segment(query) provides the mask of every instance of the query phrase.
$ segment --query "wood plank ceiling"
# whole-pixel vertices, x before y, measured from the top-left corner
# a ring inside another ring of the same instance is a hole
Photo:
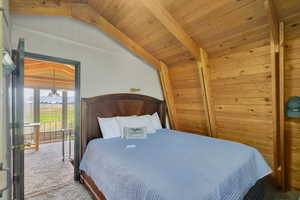
[[[91,24],[97,27],[97,23],[102,23],[86,12],[90,12],[94,15],[97,13],[138,45],[156,59],[162,61],[168,65],[171,65],[188,60],[193,60],[195,57],[192,52],[173,34],[164,25],[165,21],[158,17],[153,13],[153,9],[157,9],[157,5],[151,1],[145,0],[87,0],[83,1],[79,0],[29,0],[25,1],[19,0],[11,0],[11,13],[20,14],[72,16],[76,18],[80,18],[87,17]],[[235,49],[238,51],[240,46],[248,44],[263,43],[268,43],[269,35],[269,30],[266,12],[264,9],[263,0],[197,0],[159,0],[160,3],[167,12],[182,28],[189,37],[199,46],[207,51],[209,55],[219,55]],[[280,17],[285,18],[296,13],[300,8],[298,0],[276,0],[275,3]],[[149,63],[158,66],[155,60]],[[158,10],[162,16],[166,16],[163,12]]]
[[[39,60],[31,59],[26,57],[24,62],[25,66],[24,77],[24,83],[25,87],[43,88],[70,89],[74,89],[75,85],[75,71],[74,66],[58,63]]]

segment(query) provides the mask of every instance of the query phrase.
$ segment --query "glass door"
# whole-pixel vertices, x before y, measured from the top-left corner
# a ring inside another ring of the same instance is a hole
[[[13,73],[13,86],[12,101],[13,99],[12,107],[13,131],[12,137],[13,151],[13,198],[17,200],[24,200],[24,130],[24,86],[24,39],[20,39],[18,45],[18,49],[13,51],[13,55],[14,61],[16,65],[16,69]]]

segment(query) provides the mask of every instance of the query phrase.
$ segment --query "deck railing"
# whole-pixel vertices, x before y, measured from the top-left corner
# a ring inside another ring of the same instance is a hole
[[[74,138],[74,128],[73,124],[69,123],[68,126],[70,128],[63,129],[61,121],[57,121],[53,122],[44,122],[40,123],[40,142],[41,144],[46,143],[51,143],[55,142],[62,141],[63,133],[65,130],[65,136],[64,140],[73,140]],[[35,134],[33,128],[28,127],[30,128],[25,127],[24,130],[24,141],[25,143],[29,143],[35,139]]]
[[[64,161],[66,157],[72,159],[73,154],[74,150],[73,151],[74,133],[74,127],[72,123],[69,123],[68,126],[69,128],[63,129],[61,121],[57,121],[55,122],[48,122],[40,123],[40,133],[39,138],[40,144],[52,143],[57,142],[61,142],[62,144],[62,157]],[[35,133],[33,128],[29,127],[24,127],[24,143],[26,146],[30,146],[31,144],[35,144]]]

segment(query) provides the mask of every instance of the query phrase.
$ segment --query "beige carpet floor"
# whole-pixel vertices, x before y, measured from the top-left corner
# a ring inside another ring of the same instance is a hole
[[[25,199],[28,200],[93,200],[89,193],[84,186],[78,183],[73,181],[73,167],[68,161],[62,162],[61,143],[54,143],[48,144],[41,145],[41,149],[37,152],[33,151],[25,151]],[[268,184],[266,187],[266,193],[265,200],[299,200],[299,192],[289,192],[283,193],[277,190]]]

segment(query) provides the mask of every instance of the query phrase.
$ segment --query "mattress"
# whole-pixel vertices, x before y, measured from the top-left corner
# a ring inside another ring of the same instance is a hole
[[[239,143],[165,129],[161,129],[153,134],[149,134],[146,139],[130,139],[128,140],[119,138],[103,139],[95,139],[89,142],[87,148],[80,165],[80,169],[93,179],[98,188],[101,190],[108,200],[181,200],[185,199],[190,200],[194,199],[209,200],[242,200],[250,189],[259,180],[272,172],[270,168],[262,156],[256,149]]]

